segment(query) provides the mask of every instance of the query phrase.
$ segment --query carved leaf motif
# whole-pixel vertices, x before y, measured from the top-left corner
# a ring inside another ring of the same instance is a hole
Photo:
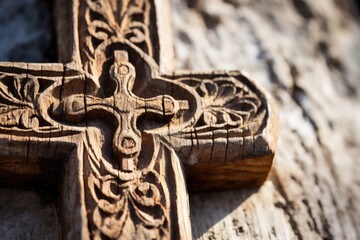
[[[8,74],[4,74],[0,76],[0,126],[7,127],[16,127],[28,129],[29,128],[37,128],[39,124],[38,116],[35,111],[34,105],[39,92],[39,83],[36,77],[26,74],[20,74],[14,75]]]
[[[155,170],[155,165],[159,165],[162,160],[162,148],[155,147],[153,155],[149,164],[138,170],[131,172],[122,171],[113,166],[110,162],[97,153],[96,145],[91,144],[91,137],[89,137],[86,146],[89,158],[88,162],[90,171],[87,181],[88,191],[91,197],[87,198],[88,206],[95,206],[93,210],[89,211],[91,222],[96,226],[91,234],[98,237],[105,236],[112,239],[125,239],[131,236],[143,236],[143,240],[152,237],[157,237],[153,239],[167,239],[169,232],[169,215],[167,217],[169,200],[166,198],[168,190],[165,182],[159,172]]]
[[[186,129],[181,133],[182,137],[186,132],[190,133],[195,132],[200,135],[219,129],[246,129],[250,127],[255,127],[249,124],[254,124],[254,120],[262,111],[262,102],[260,97],[256,93],[234,78],[230,77],[216,77],[213,79],[200,79],[192,78],[178,80],[181,82],[193,87],[201,99],[202,107],[202,113],[200,117],[196,122],[191,129]]]
[[[150,56],[152,56],[153,52],[150,40],[149,22],[150,16],[150,8],[151,6],[148,0],[127,0],[122,1],[100,0],[86,0],[87,7],[85,17],[88,32],[93,39],[87,38],[86,44],[87,46],[86,56],[91,60],[95,60],[97,56],[94,54],[96,50],[105,44],[107,45],[108,40],[112,39],[112,42],[124,42],[126,39],[138,46],[146,53]]]
[[[70,135],[79,133],[79,129],[73,129],[67,128],[59,122],[54,121],[49,114],[52,110],[53,104],[59,97],[59,91],[54,95],[51,89],[63,82],[73,79],[82,79],[84,72],[80,71],[72,66],[68,67],[62,64],[10,63],[0,63],[0,133],[10,134],[14,134],[22,136],[29,136],[43,138]]]

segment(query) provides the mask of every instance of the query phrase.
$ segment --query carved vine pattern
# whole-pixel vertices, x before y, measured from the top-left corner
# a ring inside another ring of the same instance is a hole
[[[111,42],[122,42],[128,40],[137,46],[149,56],[153,58],[153,49],[150,38],[150,19],[151,3],[147,0],[125,0],[121,1],[107,0],[86,0],[86,6],[85,18],[87,26],[88,35],[86,37],[86,46],[85,53],[88,61],[100,61],[94,54],[96,50],[107,45],[111,44]]]
[[[111,96],[108,100],[91,97],[87,103],[96,106],[95,101],[116,111],[120,111],[119,122],[122,126],[117,127],[124,128],[124,122],[128,122],[125,129],[116,131],[114,138],[124,139],[113,143],[113,147],[124,143],[129,146],[134,145],[133,150],[127,150],[126,147],[115,147],[114,153],[120,156],[120,166],[116,166],[113,162],[103,158],[89,143],[88,146],[90,170],[87,181],[89,191],[95,204],[95,208],[91,210],[89,217],[90,223],[95,225],[95,230],[91,233],[94,238],[105,236],[118,239],[135,236],[141,239],[169,239],[170,235],[169,206],[170,200],[165,196],[169,196],[166,180],[162,179],[164,174],[159,172],[164,160],[159,156],[161,151],[157,145],[154,146],[154,153],[148,166],[138,169],[141,140],[139,132],[134,125],[138,116],[135,110],[118,109],[111,107]],[[147,0],[126,0],[122,1],[100,0],[87,0],[85,14],[88,35],[86,37],[85,49],[84,68],[92,73],[104,71],[101,67],[106,61],[103,51],[109,46],[116,42],[123,42],[129,41],[149,56],[153,58],[153,49],[150,34],[150,19],[151,3]],[[129,101],[124,102],[131,102],[136,99],[134,107],[142,101],[130,92],[135,79],[133,66],[122,59],[122,63],[114,64],[115,71],[109,75],[116,81],[114,96],[120,96],[119,101],[123,101],[121,96],[128,96]],[[162,106],[153,105],[159,98],[150,99],[144,102],[145,111],[167,115],[175,113],[171,106],[173,102],[172,98],[162,96]],[[115,61],[119,61],[120,55],[115,56]],[[88,201],[88,206],[92,205],[92,201]],[[126,225],[127,231],[122,232]],[[130,79],[123,76],[130,75]],[[169,114],[164,107],[170,110]],[[124,162],[130,163],[124,166]],[[129,70],[132,74],[127,74]]]
[[[241,132],[242,136],[253,135],[260,129],[262,120],[261,118],[264,111],[259,93],[250,89],[238,80],[233,77],[225,77],[223,76],[212,79],[187,78],[176,80],[194,88],[201,99],[202,104],[201,108],[202,112],[200,117],[197,121],[191,128],[185,129],[179,134],[183,138],[191,138],[191,136],[195,131],[198,138],[209,136],[211,136],[209,133],[219,130],[231,130]],[[260,117],[260,121],[256,120]]]
[[[37,128],[41,127],[40,117],[36,111],[36,103],[39,92],[40,86],[38,79],[34,76],[27,74],[2,74],[0,77],[0,126],[5,127],[17,127],[21,129],[28,129]]]
[[[96,227],[92,229],[92,237],[126,238],[133,236],[144,238],[168,239],[170,233],[169,208],[169,200],[164,196],[169,196],[167,185],[160,170],[165,160],[159,157],[161,152],[158,145],[150,146],[149,151],[154,151],[151,161],[144,167],[144,162],[138,163],[146,157],[140,158],[142,144],[149,144],[150,140],[143,143],[141,133],[136,127],[137,118],[144,113],[149,112],[163,116],[171,116],[180,110],[179,103],[169,96],[165,95],[146,99],[135,96],[131,91],[136,77],[134,66],[128,62],[126,51],[115,51],[115,61],[110,71],[110,81],[114,82],[116,87],[111,97],[105,98],[90,94],[85,96],[79,95],[72,95],[63,101],[64,116],[71,122],[78,122],[85,118],[89,119],[92,112],[102,112],[113,116],[117,124],[113,139],[113,159],[106,159],[101,155],[101,150],[97,144],[91,144],[92,137],[88,137],[86,148],[89,153],[89,161],[90,171],[87,175],[87,190],[93,200],[87,199],[90,223]],[[85,100],[87,110],[85,111]],[[126,231],[122,230],[126,227]]]
[[[161,175],[161,148],[157,147],[148,166],[134,172],[125,172],[115,168],[104,159],[98,156],[95,152],[93,147],[87,146],[89,153],[89,162],[91,169],[91,173],[88,178],[88,184],[91,195],[97,204],[93,212],[93,216],[92,220],[97,229],[92,233],[95,239],[103,235],[117,239],[125,239],[131,236],[140,239],[169,239],[169,199],[165,196],[169,196],[167,184]],[[103,173],[102,169],[106,169],[106,174]],[[91,143],[90,137],[87,143]],[[125,225],[127,230],[124,232]]]

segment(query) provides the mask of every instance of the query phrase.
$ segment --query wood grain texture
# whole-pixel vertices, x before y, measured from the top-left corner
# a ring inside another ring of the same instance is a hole
[[[359,113],[359,22],[351,16],[355,8],[347,1],[328,1],[324,0],[310,1],[275,0],[261,1],[253,0],[207,1],[202,5],[197,1],[174,1],[172,14],[175,32],[177,68],[212,70],[216,68],[227,69],[246,69],[252,77],[266,86],[276,98],[279,107],[280,125],[279,152],[276,157],[275,166],[271,177],[260,189],[248,190],[217,191],[213,193],[190,194],[192,229],[194,239],[358,239],[360,234],[359,183],[359,166],[357,162],[359,154],[359,129],[358,125]],[[31,215],[31,222],[46,220],[47,215],[33,209],[40,209],[34,198],[22,197],[17,192],[16,197],[11,197],[11,203],[26,202]],[[35,239],[43,238],[41,231],[33,231],[22,228],[16,228],[19,221],[10,214],[0,225],[5,226],[4,221],[8,224],[12,223],[12,233],[27,233],[32,232]],[[1,189],[0,199],[13,195],[6,190]],[[23,52],[31,52],[29,47],[20,52],[12,52],[20,60]],[[1,236],[6,236],[10,229],[1,229]],[[2,206],[7,206],[8,201],[3,201]],[[46,231],[53,232],[46,226]],[[26,21],[30,26],[32,21]]]
[[[209,193],[195,193],[190,195],[191,216],[194,239],[358,239],[360,235],[359,180],[359,166],[357,162],[360,146],[358,122],[360,118],[359,103],[360,76],[359,65],[360,61],[358,53],[360,49],[359,20],[354,15],[355,8],[351,1],[292,1],[288,0],[274,1],[187,1],[173,0],[173,6],[177,68],[211,69],[216,68],[245,69],[258,81],[270,89],[279,107],[280,125],[279,145],[270,179],[259,189],[246,191],[240,190]]]

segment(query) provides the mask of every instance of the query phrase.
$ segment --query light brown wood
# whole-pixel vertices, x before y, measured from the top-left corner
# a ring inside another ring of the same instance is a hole
[[[0,63],[0,144],[6,150],[1,152],[0,165],[2,177],[10,184],[16,179],[20,181],[44,181],[49,173],[48,164],[53,168],[60,168],[61,207],[60,211],[62,237],[66,239],[191,239],[191,233],[186,182],[192,190],[224,189],[245,186],[258,186],[263,183],[271,167],[277,139],[277,121],[274,107],[265,93],[246,76],[239,71],[187,72],[161,73],[171,67],[159,67],[161,63],[171,61],[172,51],[165,53],[172,39],[168,38],[163,49],[160,39],[169,32],[161,22],[168,13],[161,1],[121,1],[99,0],[75,1],[58,0],[58,36],[68,36],[59,40],[59,58],[65,64]],[[31,162],[24,168],[12,169],[20,159]]]

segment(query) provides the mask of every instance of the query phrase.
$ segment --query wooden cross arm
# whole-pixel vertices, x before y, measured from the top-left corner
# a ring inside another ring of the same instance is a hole
[[[184,84],[191,88],[190,92],[194,98],[190,103],[190,110],[194,113],[188,126],[164,137],[178,153],[184,165],[188,187],[192,190],[203,190],[226,189],[226,188],[259,186],[265,181],[273,162],[277,139],[277,114],[270,98],[245,75],[237,71],[218,71],[210,73],[181,71],[170,75],[162,75],[180,85]]]
[[[0,156],[0,181],[2,185],[28,185],[48,186],[57,181],[57,176],[59,168],[62,164],[61,160],[66,159],[69,152],[76,147],[77,138],[74,136],[81,132],[81,129],[69,128],[64,128],[52,121],[47,121],[47,117],[41,114],[40,105],[47,106],[50,108],[51,102],[39,102],[39,96],[56,83],[60,84],[70,78],[81,78],[82,74],[78,71],[69,66],[62,64],[8,63],[4,62],[0,64],[0,143],[1,147]],[[69,135],[73,137],[69,141]]]

